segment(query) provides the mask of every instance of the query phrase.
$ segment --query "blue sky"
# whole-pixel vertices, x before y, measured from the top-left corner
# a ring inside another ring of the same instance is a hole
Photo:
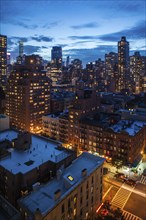
[[[18,54],[18,40],[24,40],[25,54],[33,54],[31,53],[40,54],[45,59],[49,60],[52,46],[60,45],[63,49],[63,57],[66,58],[69,54],[72,59],[77,58],[81,59],[85,63],[96,60],[100,58],[104,59],[105,53],[109,53],[110,51],[117,52],[117,42],[120,40],[121,36],[126,36],[128,41],[130,42],[131,55],[137,50],[141,52],[142,55],[146,55],[146,4],[145,0],[136,0],[138,1],[130,0],[93,0],[89,1],[85,0],[84,1],[80,0],[77,1],[73,0],[49,0],[0,0],[0,12],[1,16],[0,21],[0,33],[8,36],[8,48],[13,58],[15,58]]]

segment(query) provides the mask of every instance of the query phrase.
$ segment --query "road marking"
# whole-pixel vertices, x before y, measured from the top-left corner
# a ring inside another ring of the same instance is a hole
[[[123,204],[122,209],[123,209],[126,204],[134,189],[134,186],[125,200],[125,203]],[[124,185],[123,185],[124,186]],[[123,188],[124,188],[124,187]]]
[[[127,190],[121,187],[119,191],[117,192],[115,197],[113,199],[111,203],[112,203],[112,205],[116,206],[122,209],[125,205],[125,200],[127,203],[127,199],[125,198],[129,198],[129,194],[130,194],[132,193]]]
[[[124,210],[123,209],[123,213],[122,213],[125,218],[123,219],[126,220],[142,220],[142,219],[135,215],[131,213]]]
[[[110,186],[110,187],[106,192],[103,197],[104,200],[105,197],[112,188],[114,186]]]
[[[139,182],[145,185],[146,185],[146,176],[143,176],[143,174]]]

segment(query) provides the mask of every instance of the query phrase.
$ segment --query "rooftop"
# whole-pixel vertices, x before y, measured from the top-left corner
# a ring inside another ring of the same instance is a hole
[[[58,146],[60,143],[47,138],[39,137],[41,136],[32,135],[32,144],[31,144],[29,149],[24,151],[15,149],[13,148],[9,148],[8,150],[11,154],[8,156],[0,160],[0,165],[14,174],[21,173],[26,173],[35,168],[48,161],[53,161],[51,162],[57,163],[65,158],[69,156],[70,152],[65,149],[60,149]],[[8,131],[0,132],[0,141],[7,139],[11,141],[16,138],[17,138],[18,134],[18,132],[13,130],[6,130]]]
[[[27,196],[24,198],[20,199],[20,205],[27,209],[30,213],[34,214],[37,209],[39,209],[42,214],[42,215],[46,215],[55,206],[76,187],[84,181],[84,176],[83,178],[82,173],[83,171],[87,171],[87,176],[88,176],[96,169],[102,165],[105,159],[98,156],[93,155],[86,152],[83,153],[83,154],[79,156],[76,160],[74,160],[70,166],[63,170],[63,169],[58,171],[60,171],[60,178],[55,178],[45,185],[41,185],[38,189],[32,192]],[[55,200],[53,195],[60,191],[61,194],[59,198]]]
[[[120,133],[122,131],[123,131],[127,132],[130,136],[134,136],[137,133],[145,126],[146,126],[146,122],[139,121],[127,120],[120,120],[119,122],[109,127],[115,132]]]

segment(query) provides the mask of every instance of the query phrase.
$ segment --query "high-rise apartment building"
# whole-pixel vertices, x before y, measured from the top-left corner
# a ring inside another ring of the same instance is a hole
[[[0,84],[3,88],[5,91],[7,76],[7,36],[1,35],[0,36]]]
[[[143,83],[143,77],[145,76],[146,70],[146,57],[140,55],[139,51],[135,52],[133,56],[130,57],[130,71],[133,81],[133,92],[137,93],[144,92],[142,85]]]
[[[8,81],[6,99],[6,112],[8,116],[9,114],[11,125],[16,128],[33,132],[40,132],[42,127],[42,115],[47,114],[50,112],[50,80],[49,82],[47,75],[46,77],[46,72],[40,70],[36,70],[32,65],[32,70],[30,66],[22,66],[17,65],[11,73]]]
[[[117,77],[118,63],[118,54],[113,52],[108,53],[110,54],[105,54],[105,73],[106,83],[108,86],[108,91],[110,91],[115,92],[117,85],[118,81]]]
[[[126,41],[126,37],[122,36],[121,39],[122,40],[118,42],[118,91],[121,91],[123,89],[130,89],[130,83],[129,66],[129,43],[130,42]]]

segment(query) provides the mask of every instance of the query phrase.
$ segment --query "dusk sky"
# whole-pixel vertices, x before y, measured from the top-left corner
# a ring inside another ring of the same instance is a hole
[[[117,52],[117,43],[121,38],[121,36],[126,36],[128,41],[130,42],[130,54],[133,54],[136,50],[140,51],[142,55],[146,55],[146,0],[136,0],[138,1],[130,0],[94,0],[88,1],[63,0],[65,1],[57,0],[41,0],[0,0],[0,12],[1,16],[0,21],[0,33],[8,36],[8,51],[11,52],[13,59],[18,55],[18,41],[21,40],[24,42],[24,51],[27,55],[33,53],[41,55],[45,60],[50,60],[51,48],[58,45],[62,46],[63,50],[63,58],[65,59],[68,54],[72,59],[79,58],[85,63],[96,60],[100,58],[104,59],[105,53],[109,53],[110,51]]]

